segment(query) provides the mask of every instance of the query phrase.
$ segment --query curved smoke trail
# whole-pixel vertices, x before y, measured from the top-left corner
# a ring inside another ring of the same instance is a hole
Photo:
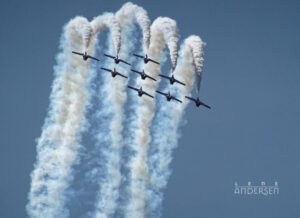
[[[144,51],[146,52],[148,50],[150,41],[150,20],[148,16],[146,11],[141,7],[130,2],[126,3],[122,7],[116,14],[117,19],[121,22],[122,22],[122,26],[125,25],[132,25],[134,18],[142,30]]]
[[[89,93],[87,88],[90,78],[89,70],[90,66],[89,60],[83,64],[81,58],[75,58],[70,55],[72,50],[83,50],[84,45],[84,41],[81,33],[84,32],[81,28],[88,26],[88,21],[84,18],[80,17],[76,17],[69,22],[64,29],[60,47],[62,51],[57,55],[57,65],[55,68],[55,77],[50,98],[50,108],[42,130],[41,136],[37,142],[37,159],[34,170],[31,175],[31,188],[28,196],[29,200],[26,209],[30,217],[68,217],[68,212],[65,208],[66,199],[65,194],[65,190],[70,184],[73,178],[72,165],[78,160],[77,153],[80,146],[80,133],[86,128],[85,111],[89,98]],[[93,49],[89,49],[89,53],[93,55]],[[92,44],[94,39],[91,39]]]
[[[182,119],[186,107],[189,102],[185,101],[181,104],[173,101],[166,103],[161,103],[157,116],[153,125],[154,132],[153,135],[153,141],[149,159],[149,166],[151,174],[150,181],[151,190],[148,197],[149,201],[149,208],[151,217],[160,217],[160,209],[163,198],[162,190],[166,187],[169,177],[171,173],[170,164],[172,160],[172,150],[177,147],[179,136],[180,138],[179,128],[182,123]],[[200,71],[197,72],[201,74],[203,62],[203,43],[199,36],[191,36],[185,40],[185,41],[180,52],[180,56],[179,63],[174,73],[179,80],[186,84],[186,86],[182,86],[174,83],[173,91],[173,95],[183,98],[191,92],[194,83],[195,67]],[[162,101],[166,101],[163,97]]]
[[[147,193],[148,177],[147,156],[149,145],[151,141],[151,137],[149,129],[150,128],[155,111],[155,103],[153,99],[144,96],[138,99],[138,104],[136,107],[136,118],[133,131],[134,141],[129,145],[135,154],[130,159],[128,165],[130,169],[129,182],[129,186],[128,190],[130,198],[125,213],[125,217],[145,217],[145,213]],[[150,44],[148,52],[148,55],[155,60],[162,60],[162,53],[166,43],[170,51],[170,55],[174,69],[176,65],[177,52],[178,32],[176,22],[168,18],[157,18],[151,26],[151,35]],[[160,66],[155,64],[144,64],[144,70],[157,80],[157,83],[150,80],[137,80],[146,92],[151,93],[157,88],[160,80],[159,78]]]
[[[80,148],[80,134],[87,126],[85,111],[88,105],[92,91],[89,83],[95,72],[90,66],[90,61],[83,61],[80,57],[71,55],[71,51],[86,51],[93,56],[98,33],[108,29],[111,37],[108,41],[108,52],[112,55],[118,55],[123,59],[133,61],[128,53],[134,50],[135,40],[135,34],[132,30],[134,21],[138,23],[142,31],[143,37],[143,50],[149,57],[162,63],[165,59],[163,52],[166,44],[169,49],[172,71],[180,81],[184,82],[186,86],[174,85],[172,94],[188,95],[192,89],[194,82],[194,72],[195,68],[200,81],[203,64],[203,43],[199,37],[193,36],[186,39],[181,49],[179,63],[177,67],[178,49],[178,29],[174,20],[164,17],[157,18],[151,25],[147,13],[143,8],[127,2],[116,14],[106,13],[97,17],[90,23],[85,18],[77,17],[70,21],[65,27],[61,44],[61,51],[58,55],[55,70],[55,78],[50,99],[50,108],[37,145],[37,160],[31,176],[32,180],[27,209],[29,217],[68,217],[68,211],[65,207],[67,199],[65,191],[73,179],[72,165],[79,160],[77,153]],[[97,195],[94,217],[111,217],[118,214],[118,209],[124,207],[125,217],[158,217],[162,200],[162,191],[166,186],[169,177],[171,173],[169,166],[172,158],[172,151],[176,147],[179,136],[178,131],[187,102],[182,104],[171,102],[167,104],[163,98],[158,99],[158,110],[154,100],[145,96],[138,98],[132,104],[134,119],[126,133],[123,125],[125,103],[127,99],[126,88],[128,81],[120,77],[112,78],[107,72],[103,72],[104,84],[100,87],[99,98],[103,107],[98,110],[101,125],[105,130],[98,128],[96,149],[103,153],[105,171],[104,176],[98,176],[100,189]],[[127,143],[122,136],[129,133],[130,154],[128,164],[128,203],[119,207],[121,185],[126,175],[121,171],[122,163],[122,150]],[[159,65],[149,63],[142,66],[145,72],[158,81],[142,80],[138,76],[135,82],[137,87],[142,86],[144,91],[154,95],[160,81],[159,73],[161,69]],[[110,58],[105,67],[118,70],[125,75],[130,69],[121,64],[115,66]],[[150,129],[152,123],[154,134],[151,138]],[[196,86],[199,94],[200,82]],[[154,118],[157,109],[159,114]]]
[[[186,39],[186,44],[189,48],[191,51],[193,58],[193,63],[195,66],[196,71],[197,75],[196,86],[196,93],[197,97],[199,96],[200,86],[201,81],[202,77],[203,61],[204,63],[203,54],[203,48],[205,44],[205,43],[202,42],[201,38],[195,35],[192,35]]]
[[[112,118],[107,124],[110,128],[110,137],[111,135],[110,146],[105,146],[104,154],[106,161],[105,167],[106,169],[106,175],[101,184],[101,188],[98,194],[96,205],[95,217],[110,217],[116,213],[118,202],[121,182],[125,178],[121,173],[121,154],[124,143],[122,140],[123,122],[124,112],[124,104],[127,98],[126,93],[127,84],[128,80],[117,77],[116,78],[107,80],[107,77],[101,91],[103,97],[102,100],[109,102],[109,103],[105,109],[105,114],[110,113]],[[144,10],[136,5],[131,3],[127,3],[115,14],[116,20],[122,28],[121,31],[122,45],[119,56],[123,59],[131,61],[132,57],[128,56],[134,47],[134,39],[135,34],[132,29],[134,18],[140,24],[142,29],[144,38],[147,44],[149,36],[149,20]],[[109,68],[113,69],[114,67],[122,73],[130,70],[122,64],[116,66],[110,63]],[[109,53],[111,51],[112,45],[110,45]],[[98,136],[99,139],[103,138]]]
[[[99,31],[103,31],[109,28],[112,38],[115,51],[115,54],[112,55],[116,55],[119,53],[121,44],[121,28],[120,24],[116,19],[113,13],[106,13],[104,14],[94,18],[91,22],[91,25],[94,31],[94,33],[96,36]]]

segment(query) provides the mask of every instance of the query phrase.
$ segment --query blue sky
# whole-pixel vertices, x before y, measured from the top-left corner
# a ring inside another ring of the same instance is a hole
[[[248,1],[242,0],[168,1],[133,1],[146,9],[152,21],[159,16],[167,16],[176,20],[180,31],[181,40],[191,34],[199,35],[206,42],[204,72],[200,97],[214,108],[210,111],[202,108],[198,110],[191,105],[187,111],[186,117],[188,122],[182,129],[182,137],[175,152],[172,166],[173,172],[166,191],[162,217],[236,217],[300,217],[299,201],[300,143],[300,104],[299,100],[300,88],[300,28],[300,2],[291,0],[287,1]],[[94,0],[82,1],[18,1],[0,2],[1,32],[1,40],[0,61],[1,65],[0,82],[1,105],[0,110],[0,169],[2,173],[0,184],[0,217],[25,217],[25,206],[30,183],[29,175],[32,170],[36,155],[35,146],[35,138],[39,137],[47,110],[58,44],[63,24],[76,15],[82,15],[90,19],[106,11],[117,11],[125,1],[98,1]],[[281,193],[277,196],[237,196],[233,194],[234,181],[245,185],[249,180],[257,184],[263,181],[270,183],[279,182]]]

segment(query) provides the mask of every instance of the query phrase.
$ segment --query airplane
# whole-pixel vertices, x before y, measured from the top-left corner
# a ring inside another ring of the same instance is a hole
[[[160,94],[165,96],[167,99],[167,101],[171,101],[172,99],[177,101],[181,103],[182,103],[182,101],[176,98],[169,93],[171,92],[165,93],[161,92],[157,90],[156,92]]]
[[[114,77],[118,75],[125,78],[129,78],[128,77],[118,72],[117,72],[115,68],[112,70],[105,68],[102,67],[100,68],[106,71],[111,72],[112,77]]]
[[[101,61],[100,60],[87,54],[87,52],[81,53],[73,51],[71,52],[74,53],[74,54],[82,56],[83,60],[85,61],[89,58],[97,61]]]
[[[131,86],[129,86],[127,87],[138,92],[138,96],[140,97],[144,94],[152,98],[155,98],[153,96],[149,94],[142,90],[142,87],[141,87],[138,89]]]
[[[147,64],[149,61],[154,63],[160,65],[160,63],[149,58],[148,58],[147,54],[144,56],[136,54],[132,54],[135,56],[139,58],[140,58],[144,59],[144,63]]]
[[[130,70],[140,75],[142,80],[146,80],[144,79],[148,78],[152,80],[155,81],[157,80],[152,77],[148,75],[144,72],[144,70],[141,72],[137,71],[133,69]]]
[[[172,75],[171,77],[165,75],[159,74],[159,76],[165,78],[169,80],[171,85],[172,85],[176,82],[180,84],[185,86],[185,84],[176,79],[175,78],[173,74]]]
[[[187,96],[184,97],[190,100],[195,102],[196,106],[196,107],[200,107],[202,104],[205,108],[206,107],[210,109],[212,108],[208,105],[207,105],[199,100],[199,97],[197,97],[197,99],[192,98]]]
[[[118,62],[122,62],[128,65],[132,65],[127,62],[119,58],[117,54],[117,56],[113,56],[106,54],[104,54],[104,56],[114,59],[115,63],[118,64],[120,63]]]

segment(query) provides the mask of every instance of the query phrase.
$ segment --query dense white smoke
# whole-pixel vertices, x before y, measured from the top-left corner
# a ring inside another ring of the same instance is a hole
[[[193,63],[195,66],[196,71],[197,75],[196,82],[196,93],[197,97],[199,96],[200,86],[201,81],[202,77],[203,63],[204,62],[203,55],[203,48],[205,44],[202,42],[201,38],[195,35],[192,35],[186,39],[186,44],[189,48],[191,51],[193,58]]]
[[[121,22],[122,22],[122,28],[124,24],[125,25],[132,25],[134,19],[139,25],[142,31],[143,39],[143,44],[144,50],[146,53],[149,47],[150,39],[150,19],[149,19],[146,11],[141,7],[130,2],[126,3],[122,7],[116,14],[117,19]]]
[[[71,50],[84,50],[83,37],[77,29],[90,25],[85,18],[80,17],[76,17],[67,24],[64,30],[60,46],[61,51],[57,57],[57,65],[55,68],[55,77],[50,98],[50,108],[42,130],[41,136],[37,142],[37,159],[34,170],[31,175],[32,180],[29,195],[29,202],[27,206],[27,212],[30,217],[68,217],[68,212],[65,207],[66,202],[65,191],[70,184],[73,178],[72,166],[78,159],[77,155],[80,144],[80,133],[86,128],[85,111],[89,98],[89,93],[87,88],[90,78],[89,69],[90,65],[89,61],[83,63],[80,57],[71,57]],[[90,54],[94,53],[92,48],[88,50]]]
[[[121,181],[125,179],[121,172],[121,155],[124,144],[122,139],[124,112],[124,105],[127,98],[126,92],[128,80],[118,76],[114,78],[110,76],[105,76],[105,80],[100,92],[101,92],[100,96],[101,100],[106,102],[106,108],[100,108],[100,114],[104,109],[106,114],[111,114],[111,119],[107,121],[105,125],[109,127],[110,143],[104,150],[104,157],[106,158],[106,162],[105,166],[106,170],[105,178],[101,182],[101,187],[97,197],[96,209],[94,217],[112,217],[116,213],[120,192]],[[122,46],[119,55],[119,57],[131,63],[129,55],[134,46],[133,33],[131,30],[132,23],[122,23],[126,21],[127,16],[131,16],[133,15],[123,11],[123,17],[117,17],[117,21],[122,28],[121,30]],[[127,76],[130,68],[123,63],[115,64],[112,59],[105,62],[105,67],[111,69],[116,68],[117,71]],[[102,140],[103,135],[102,134],[103,130],[99,129],[98,139]],[[110,42],[108,53],[112,53],[113,46]]]
[[[125,212],[127,217],[145,217],[145,212],[148,188],[147,189],[149,175],[148,174],[148,168],[147,164],[149,143],[151,142],[150,128],[155,112],[155,101],[147,96],[139,98],[135,113],[136,117],[135,124],[133,125],[134,141],[130,144],[131,148],[134,152],[134,154],[129,161],[130,173],[129,178],[130,178],[128,191],[130,198]],[[170,51],[171,60],[173,59],[172,63],[176,64],[177,52],[178,33],[175,21],[174,21],[169,18],[158,18],[153,23],[151,27],[151,38],[148,53],[149,57],[155,60],[162,60],[162,53],[166,43]],[[157,82],[148,79],[144,80],[137,79],[137,85],[142,86],[144,91],[154,95],[159,83],[160,65],[149,63],[143,65],[144,71],[157,80]]]
[[[162,35],[164,39],[167,44],[169,50],[171,62],[172,64],[172,70],[175,70],[177,62],[178,52],[178,44],[179,40],[178,29],[175,21],[169,18],[165,17],[158,17],[153,23],[151,27],[151,37],[155,34]],[[155,46],[157,45],[152,45]]]
[[[86,18],[76,17],[69,22],[64,29],[63,35],[60,46],[61,50],[57,57],[57,65],[55,69],[55,77],[50,98],[50,108],[37,145],[37,160],[31,176],[32,180],[27,209],[29,217],[68,217],[69,213],[66,207],[68,200],[65,192],[73,180],[73,173],[72,166],[79,161],[78,151],[81,147],[81,134],[87,127],[85,112],[89,102],[91,93],[90,80],[95,77],[95,70],[91,69],[90,60],[85,61],[79,56],[73,55],[71,51],[86,52],[90,55],[94,55],[98,34],[109,29],[106,52],[131,63],[138,59],[131,56],[135,50],[137,34],[134,30],[134,23],[138,24],[142,33],[142,46],[145,55],[161,63],[160,66],[154,63],[139,64],[139,71],[143,70],[158,81],[148,79],[143,80],[135,74],[134,86],[138,88],[142,87],[144,91],[154,96],[154,100],[148,96],[136,97],[130,106],[129,115],[125,113],[127,97],[127,91],[128,80],[119,76],[112,78],[110,72],[100,71],[100,75],[103,82],[99,88],[99,99],[101,107],[96,108],[98,118],[101,123],[100,127],[95,128],[93,132],[97,132],[95,149],[102,155],[94,157],[103,167],[94,170],[103,172],[98,175],[99,190],[96,194],[96,199],[94,211],[90,212],[94,217],[113,217],[121,213],[128,218],[159,217],[163,196],[163,190],[166,186],[171,172],[170,167],[173,149],[177,147],[178,140],[180,136],[179,131],[185,109],[189,101],[184,100],[184,96],[189,95],[197,77],[197,95],[199,93],[203,64],[203,43],[200,37],[192,35],[183,42],[178,59],[178,44],[179,40],[178,29],[174,20],[166,17],[158,17],[151,25],[146,11],[141,7],[128,2],[116,14],[110,13],[105,13],[88,22]],[[172,72],[178,80],[186,84],[186,86],[175,84],[166,88],[164,92],[171,90],[171,94],[182,100],[183,104],[173,101],[169,102],[162,96],[156,98],[155,94],[160,82],[161,67],[166,59],[163,51],[167,44],[172,67]],[[114,60],[105,57],[101,62],[101,67],[114,69],[127,76],[131,76],[130,67],[123,63],[115,64]],[[122,152],[125,146],[129,149],[126,165],[128,174],[122,171]],[[124,196],[120,196],[122,186],[125,180],[127,185],[124,189]],[[130,119],[131,123],[126,123],[125,119]],[[127,199],[126,203],[120,199]],[[143,63],[143,59],[138,60]]]
[[[106,13],[104,14],[94,18],[91,23],[91,25],[93,29],[94,34],[96,34],[100,31],[104,31],[108,28],[109,28],[114,46],[115,52],[116,53],[111,55],[116,55],[119,53],[121,44],[121,29],[120,24],[115,17],[113,13]]]
[[[172,160],[172,150],[177,147],[179,136],[180,138],[179,128],[182,123],[182,118],[186,107],[189,102],[184,100],[184,96],[189,95],[193,87],[195,74],[195,70],[194,63],[196,63],[194,53],[197,53],[197,57],[203,61],[203,44],[200,38],[196,36],[192,36],[187,38],[182,46],[180,54],[179,63],[174,73],[178,80],[186,84],[185,86],[174,84],[173,91],[171,94],[177,97],[183,101],[182,104],[176,101],[166,102],[165,97],[160,102],[157,116],[153,126],[154,133],[153,134],[153,141],[151,151],[149,158],[149,167],[151,172],[150,181],[150,189],[148,197],[148,206],[151,217],[160,217],[160,209],[163,198],[163,190],[166,186],[171,173],[170,164]],[[169,90],[165,90],[166,93]]]

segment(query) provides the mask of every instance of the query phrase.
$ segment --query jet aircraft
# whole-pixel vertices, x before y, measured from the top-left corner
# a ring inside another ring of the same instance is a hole
[[[138,92],[138,96],[140,97],[145,94],[146,95],[152,98],[155,98],[153,96],[149,94],[144,91],[143,90],[141,86],[139,89],[138,89],[131,86],[128,86],[128,88],[134,90]]]
[[[182,101],[176,98],[169,93],[171,92],[165,93],[164,93],[160,91],[157,90],[156,92],[160,94],[165,96],[167,100],[167,101],[171,101],[172,99],[177,101],[181,103],[182,103]]]
[[[113,70],[101,67],[101,69],[105,70],[106,71],[111,72],[112,77],[116,77],[118,75],[125,78],[129,78],[128,77],[118,72],[117,72],[115,68]]]
[[[89,58],[97,61],[101,61],[100,60],[87,54],[87,52],[81,53],[73,51],[71,52],[74,53],[74,54],[82,56],[83,60],[85,61]]]
[[[152,80],[155,81],[157,80],[152,77],[148,75],[144,72],[144,70],[141,72],[137,71],[133,69],[130,70],[140,75],[142,80],[146,80],[144,79],[148,78]]]
[[[160,77],[164,78],[169,80],[171,85],[172,85],[177,82],[178,83],[184,86],[185,86],[185,84],[176,79],[175,78],[173,74],[171,77],[165,75],[159,74]]]
[[[159,65],[160,63],[156,61],[149,58],[147,54],[144,56],[136,54],[132,54],[135,56],[139,58],[142,58],[143,59],[145,64],[147,64],[149,61]]]
[[[198,97],[195,99],[191,97],[186,96],[184,97],[190,100],[195,102],[196,107],[200,107],[202,104],[205,108],[206,107],[210,109],[212,108],[208,105],[204,103],[199,100],[199,97]]]
[[[127,62],[119,58],[117,54],[117,56],[107,55],[109,54],[104,54],[104,56],[114,59],[115,63],[118,64],[120,63],[118,62],[122,62],[128,65],[132,65]]]

